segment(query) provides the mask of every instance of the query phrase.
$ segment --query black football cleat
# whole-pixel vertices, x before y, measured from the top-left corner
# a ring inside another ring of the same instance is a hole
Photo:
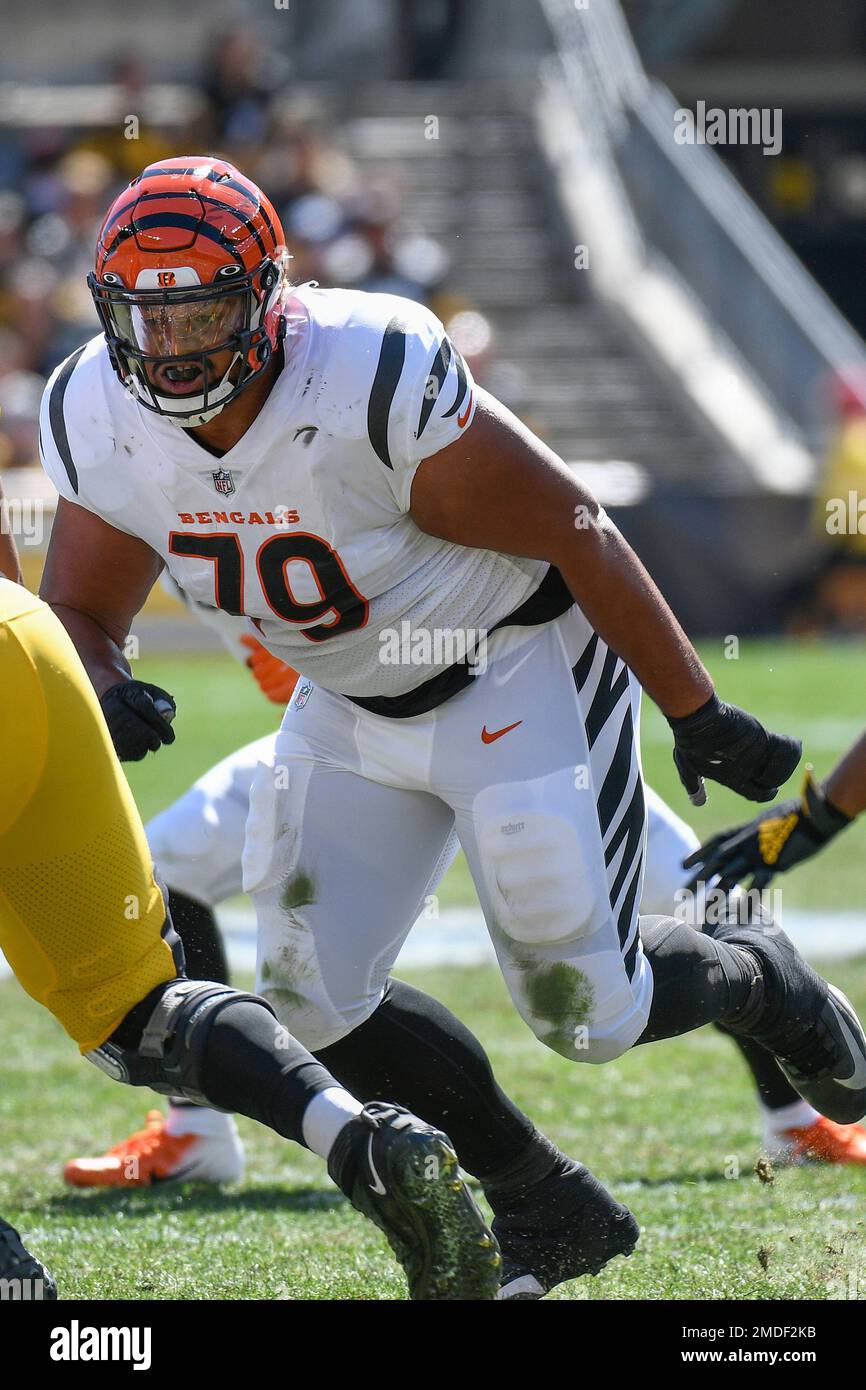
[[[39,1260],[26,1249],[17,1231],[7,1222],[0,1220],[0,1299],[9,1299],[29,1301],[52,1301],[58,1298],[55,1281]]]
[[[522,1195],[496,1201],[496,1214],[492,1228],[503,1255],[498,1300],[538,1300],[561,1283],[587,1275],[596,1275],[617,1255],[630,1256],[641,1233],[637,1222],[627,1207],[615,1200],[585,1166],[563,1157],[554,1170]]]
[[[792,1085],[819,1113],[839,1124],[856,1123],[866,1115],[866,1034],[850,1001],[809,966],[783,931],[776,929],[727,937],[731,944],[742,945],[759,959],[762,979],[756,980],[753,999],[728,1027],[751,1037],[773,1053]]]
[[[495,1300],[502,1263],[497,1244],[459,1172],[457,1156],[447,1136],[399,1106],[374,1100],[340,1131],[327,1164],[331,1177],[358,1210],[381,1228],[405,1272],[412,1300]]]
[[[839,989],[830,984],[826,1001],[817,1020],[796,1044],[788,1044],[784,1052],[776,1054],[780,1066],[796,1090],[822,1115],[840,1124],[855,1124],[866,1115],[866,1034],[851,1003]]]

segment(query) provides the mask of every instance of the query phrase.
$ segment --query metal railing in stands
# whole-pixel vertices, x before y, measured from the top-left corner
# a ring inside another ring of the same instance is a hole
[[[826,422],[827,380],[841,372],[866,370],[866,346],[711,149],[697,144],[675,143],[677,103],[665,86],[648,78],[617,0],[590,0],[586,9],[577,7],[574,0],[538,0],[549,25],[570,98],[599,152],[606,150],[614,163],[646,243],[669,261],[784,414],[800,429],[813,452],[821,449]]]

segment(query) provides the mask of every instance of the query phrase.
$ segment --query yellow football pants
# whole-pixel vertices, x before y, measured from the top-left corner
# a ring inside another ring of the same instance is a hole
[[[159,984],[178,974],[169,944],[161,937],[166,915],[162,894],[156,883],[144,830],[126,779],[117,760],[93,688],[65,630],[46,605],[18,585],[0,577],[0,945],[24,990],[53,1013],[83,1052],[103,1043],[133,1006]]]

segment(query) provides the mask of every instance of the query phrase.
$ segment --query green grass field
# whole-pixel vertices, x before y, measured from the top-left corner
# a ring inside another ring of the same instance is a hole
[[[639,1050],[602,1069],[571,1066],[539,1045],[514,1013],[499,977],[489,969],[440,970],[411,977],[463,1016],[487,1045],[502,1083],[560,1145],[589,1164],[635,1212],[645,1233],[632,1259],[616,1262],[596,1280],[571,1284],[554,1296],[570,1299],[774,1299],[866,1296],[866,1169],[797,1169],[756,1177],[759,1125],[745,1070],[732,1046],[713,1031]],[[248,1148],[248,1174],[240,1188],[221,1192],[186,1185],[124,1195],[67,1191],[58,1176],[63,1159],[75,1153],[99,1151],[139,1124],[152,1097],[113,1084],[79,1059],[55,1022],[8,979],[0,984],[0,1005],[6,1025],[0,1063],[0,1212],[27,1232],[69,1298],[377,1299],[403,1296],[403,1283],[381,1238],[333,1189],[318,1160],[250,1123],[240,1122]],[[855,647],[744,645],[739,661],[724,661],[720,646],[704,651],[724,695],[753,709],[776,727],[800,733],[819,771],[825,769],[863,723],[864,656]],[[144,815],[164,805],[219,756],[274,726],[274,714],[241,671],[220,658],[143,661],[138,673],[171,689],[178,699],[177,744],[132,773]],[[800,906],[858,908],[863,904],[863,827],[857,827],[790,880],[790,898]],[[664,722],[648,707],[643,744],[648,779],[685,814],[690,808],[677,789]],[[739,818],[744,805],[713,787],[709,806],[693,815],[700,834]],[[833,969],[862,1011],[866,1006],[866,958]],[[465,868],[457,865],[448,880],[443,901],[473,901]]]
[[[517,1019],[499,979],[489,969],[425,972],[412,977],[470,1021],[487,1046],[502,1083],[564,1149],[584,1160],[635,1211],[644,1233],[632,1259],[615,1261],[599,1278],[571,1283],[554,1296],[573,1299],[823,1299],[856,1289],[866,1298],[866,1169],[793,1169],[763,1183],[753,1172],[759,1131],[745,1073],[732,1046],[712,1031],[640,1050],[602,1069],[574,1067],[542,1048]],[[122,1194],[65,1190],[58,1174],[62,1158],[106,1146],[140,1123],[150,1098],[112,1083],[77,1058],[58,1026],[8,979],[0,987],[5,1030],[0,1073],[0,1211],[29,1235],[69,1298],[371,1299],[403,1297],[403,1282],[382,1240],[332,1187],[317,1159],[245,1120],[239,1122],[248,1147],[248,1174],[239,1189],[220,1192],[189,1185]],[[845,982],[860,1007],[866,1006],[866,962],[845,969]]]

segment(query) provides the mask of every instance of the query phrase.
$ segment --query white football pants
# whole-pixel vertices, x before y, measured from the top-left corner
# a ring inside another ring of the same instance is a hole
[[[602,1062],[631,1046],[644,1028],[651,998],[651,973],[638,943],[637,912],[668,913],[684,876],[680,861],[698,842],[692,831],[648,788],[645,793],[649,822],[648,860],[640,893],[644,816],[635,734],[638,703],[637,685],[574,610],[551,625],[499,634],[491,641],[490,666],[467,690],[429,715],[398,721],[369,714],[342,697],[302,683],[279,732],[241,749],[205,774],[184,796],[147,826],[154,857],[168,885],[212,906],[241,888],[240,848],[254,779],[244,885],[254,894],[259,920],[259,988],[287,1026],[311,1048],[322,1048],[357,1027],[375,1009],[405,936],[456,853],[457,825],[504,975],[522,1016],[541,1040],[570,1058]]]

